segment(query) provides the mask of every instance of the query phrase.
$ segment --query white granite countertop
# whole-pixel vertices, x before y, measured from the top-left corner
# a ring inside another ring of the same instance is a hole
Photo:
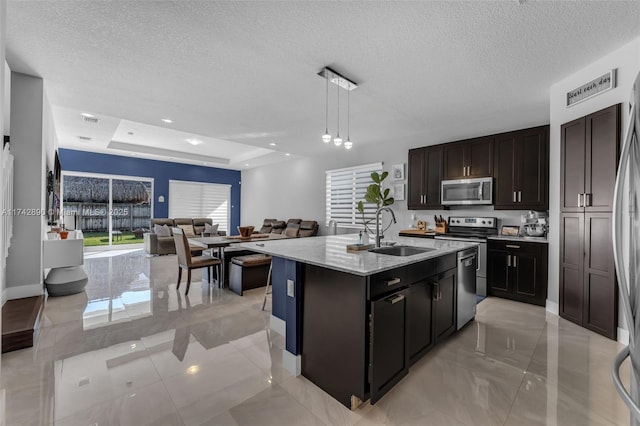
[[[353,253],[346,251],[346,245],[356,244],[358,240],[358,234],[348,234],[346,235],[314,237],[283,240],[243,243],[237,245],[246,249],[288,259],[362,276],[366,276],[459,251],[478,244],[469,242],[403,237],[396,237],[392,240],[399,245],[434,248],[435,250],[410,256],[397,256],[374,253],[365,250],[361,252]]]
[[[510,241],[527,242],[548,243],[547,237],[543,237],[521,236],[507,236],[497,235],[488,237],[489,239],[496,240]]]

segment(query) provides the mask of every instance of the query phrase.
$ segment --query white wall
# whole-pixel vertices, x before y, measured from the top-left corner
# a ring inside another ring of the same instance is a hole
[[[559,254],[560,240],[559,236],[560,200],[560,142],[561,135],[560,128],[562,124],[618,103],[623,103],[621,138],[628,124],[629,118],[628,103],[634,80],[640,69],[640,37],[567,77],[551,86],[550,91],[550,183],[550,214],[549,281],[548,300],[556,304],[559,302]],[[617,69],[617,87],[607,92],[568,108],[566,106],[566,93],[614,68]],[[623,314],[619,313],[620,323],[624,325]]]
[[[43,121],[51,118],[47,108],[43,79],[19,73],[11,73],[11,146],[14,157],[14,209],[24,209],[45,210],[45,164],[47,156],[46,152],[53,142],[49,142],[51,125]],[[13,237],[7,261],[6,279],[7,299],[35,296],[43,293],[42,243],[44,231],[44,220],[41,214],[32,215],[20,214],[13,218]]]

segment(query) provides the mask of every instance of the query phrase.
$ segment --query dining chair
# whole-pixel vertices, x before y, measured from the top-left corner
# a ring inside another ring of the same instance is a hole
[[[177,289],[179,289],[182,276],[182,270],[187,269],[187,286],[184,295],[188,294],[191,282],[191,271],[194,269],[207,268],[208,272],[208,281],[211,285],[212,267],[216,266],[216,275],[219,288],[220,286],[221,271],[220,270],[221,260],[215,257],[202,255],[200,256],[192,256],[188,240],[182,229],[177,227],[173,229],[173,233],[178,261],[178,274]]]

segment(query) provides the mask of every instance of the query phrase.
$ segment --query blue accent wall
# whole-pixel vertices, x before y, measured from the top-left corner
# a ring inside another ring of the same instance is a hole
[[[108,174],[154,178],[154,198],[153,213],[155,218],[167,218],[169,201],[169,180],[176,180],[226,184],[231,185],[230,234],[236,234],[235,230],[240,224],[241,175],[240,171],[145,159],[65,149],[59,149],[59,157],[62,170],[67,171]],[[157,200],[161,194],[166,198],[162,204]]]

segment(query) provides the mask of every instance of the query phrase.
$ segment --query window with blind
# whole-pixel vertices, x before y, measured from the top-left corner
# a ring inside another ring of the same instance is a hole
[[[229,232],[230,198],[231,185],[169,180],[169,217],[174,218],[211,218],[214,224],[219,224],[219,230]]]
[[[370,176],[372,172],[382,173],[382,163],[376,163],[359,166],[335,170],[326,171],[326,219],[327,223],[331,220],[336,221],[337,225],[344,227],[362,226],[362,217],[357,208],[358,201],[364,200],[367,188],[370,184],[374,183]],[[364,209],[365,219],[375,219],[375,205],[370,203],[364,203]]]

